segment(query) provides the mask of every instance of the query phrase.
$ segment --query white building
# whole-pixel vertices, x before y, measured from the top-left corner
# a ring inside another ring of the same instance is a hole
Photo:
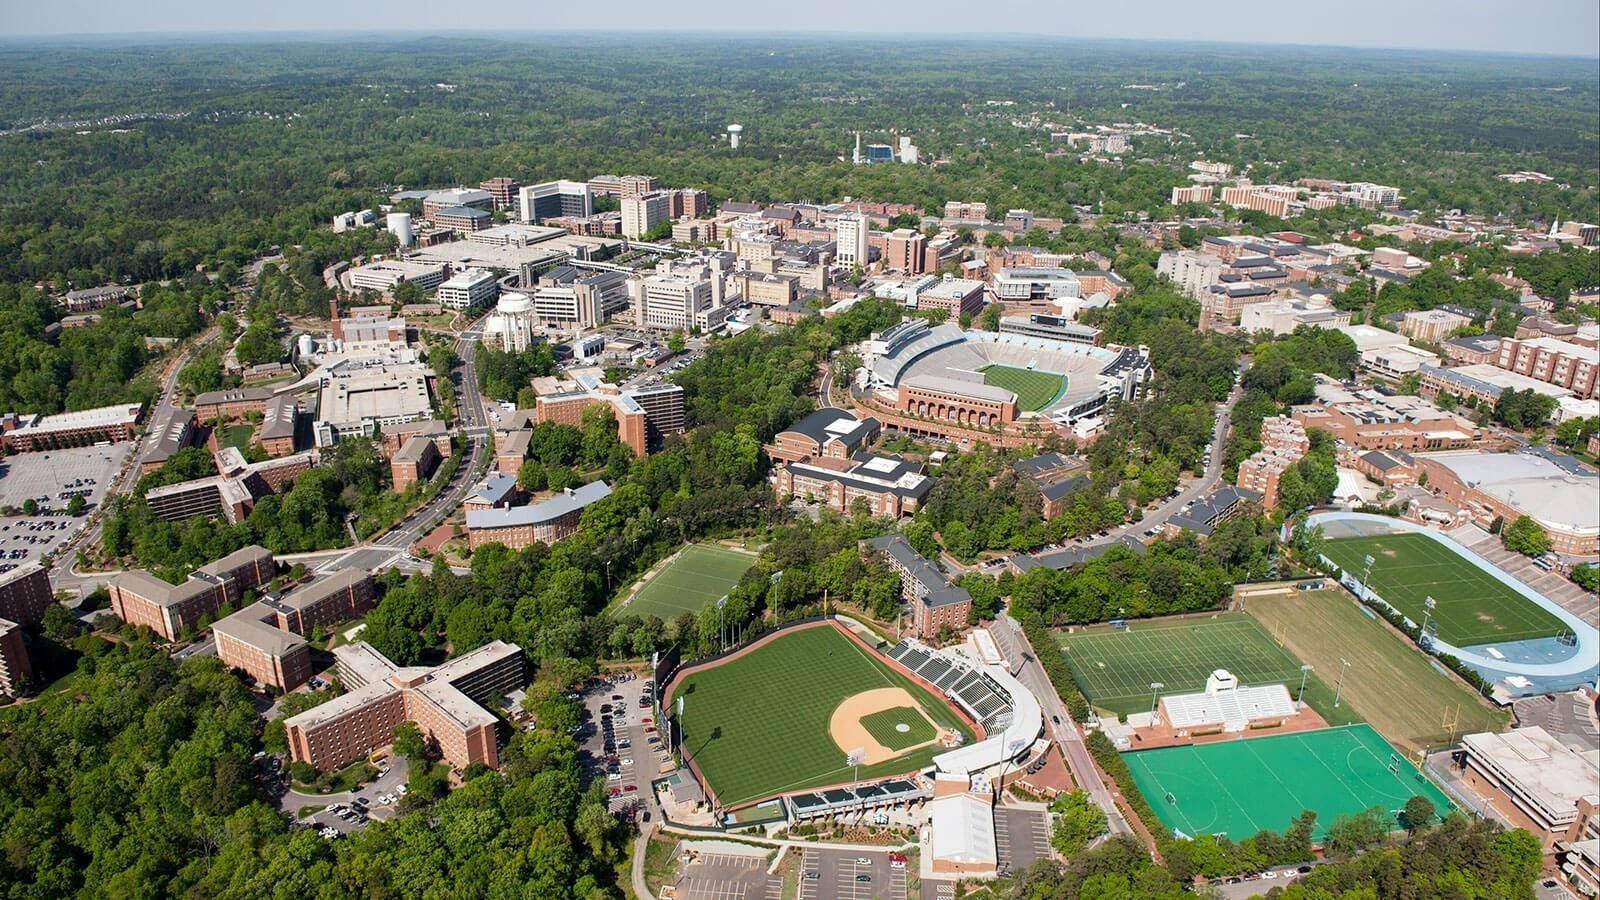
[[[559,216],[587,217],[593,215],[593,193],[588,183],[559,180],[522,187],[518,195],[520,217],[524,223],[536,223]]]
[[[459,310],[472,308],[494,299],[499,291],[497,279],[492,272],[481,269],[466,269],[440,284],[437,294],[437,300],[442,307]]]
[[[836,262],[842,266],[866,266],[870,260],[868,239],[870,228],[870,219],[859,213],[851,213],[840,216],[836,221]]]
[[[504,350],[521,353],[535,343],[536,319],[531,298],[524,293],[506,292],[500,296],[496,307],[495,320],[490,327],[500,333]]]
[[[720,325],[725,315],[725,307],[714,306],[712,279],[682,275],[667,275],[655,274],[630,283],[630,290],[634,295],[636,324],[651,329],[688,331],[698,328],[703,330]],[[723,310],[723,315],[715,316],[711,312],[714,307]]]
[[[1081,296],[1081,286],[1076,274],[1068,269],[1056,267],[1019,267],[1000,270],[993,275],[991,281],[995,296],[1002,302],[1044,302]]]
[[[400,283],[409,281],[425,291],[439,285],[445,280],[448,267],[441,264],[418,263],[395,260],[384,260],[353,269],[349,273],[350,284],[356,289],[370,289],[382,292],[390,291]]]
[[[1185,295],[1199,299],[1215,284],[1221,280],[1224,264],[1221,258],[1213,254],[1184,249],[1164,252],[1160,255],[1156,272],[1158,276],[1163,276],[1180,288]]]
[[[621,200],[622,223],[621,228],[623,236],[635,239],[639,238],[656,226],[669,221],[671,212],[670,195],[664,191],[652,191],[637,196],[625,197]]]

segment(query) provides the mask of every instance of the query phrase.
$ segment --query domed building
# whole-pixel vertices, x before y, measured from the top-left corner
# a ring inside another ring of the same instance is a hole
[[[535,341],[535,326],[537,321],[532,300],[528,295],[514,292],[505,292],[499,297],[493,322],[489,323],[488,331],[500,333],[504,349],[519,353],[529,348]]]

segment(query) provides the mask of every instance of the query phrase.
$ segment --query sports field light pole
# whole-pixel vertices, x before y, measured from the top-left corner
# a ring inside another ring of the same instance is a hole
[[[1297,707],[1303,708],[1303,694],[1308,672],[1313,671],[1313,666],[1309,664],[1304,664],[1301,666],[1302,678],[1296,699]]]
[[[1425,607],[1425,615],[1419,635],[1419,639],[1426,640],[1428,635],[1428,627],[1431,615],[1436,605],[1435,599],[1430,595],[1425,597],[1424,605]]]
[[[1157,692],[1165,686],[1162,682],[1154,682],[1150,684],[1152,691],[1152,703],[1151,712],[1153,717],[1156,715],[1158,699],[1157,698]]]
[[[1369,554],[1364,557],[1364,562],[1365,566],[1362,583],[1363,593],[1365,594],[1370,592],[1369,586],[1370,576],[1370,572],[1374,564],[1375,560],[1373,556]]]
[[[723,625],[723,611],[729,597],[725,594],[717,600],[716,604],[719,618],[719,652],[726,650],[726,643]]]
[[[1337,708],[1340,706],[1340,698],[1342,694],[1342,683],[1345,671],[1349,664],[1347,659],[1340,657],[1341,668],[1337,686],[1334,707]]]

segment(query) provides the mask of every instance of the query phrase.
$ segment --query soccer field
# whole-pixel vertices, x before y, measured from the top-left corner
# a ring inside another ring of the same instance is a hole
[[[1425,598],[1432,595],[1436,604],[1432,614],[1439,639],[1458,647],[1555,636],[1569,632],[1560,620],[1482,570],[1448,546],[1423,533],[1402,533],[1374,536],[1327,539],[1323,553],[1339,567],[1359,581],[1365,570],[1365,556],[1374,558],[1367,586],[1386,602],[1418,624],[1424,622]]]
[[[1330,681],[1337,678],[1344,659],[1349,661],[1342,687],[1343,706],[1358,710],[1383,736],[1409,754],[1425,746],[1467,733],[1503,730],[1509,722],[1510,714],[1486,702],[1480,695],[1440,669],[1413,644],[1370,615],[1341,589],[1250,596],[1245,602],[1246,611],[1299,658],[1312,665]],[[1457,723],[1452,736],[1449,723]]]
[[[1301,661],[1274,641],[1253,619],[1241,613],[1223,613],[1212,616],[1131,622],[1127,630],[1097,628],[1072,634],[1057,632],[1057,637],[1078,685],[1092,705],[1123,716],[1152,709],[1152,683],[1162,683],[1161,695],[1203,691],[1208,675],[1220,667],[1236,675],[1244,685],[1285,684],[1293,695],[1299,690]],[[1320,711],[1331,706],[1331,694],[1314,677],[1307,680],[1305,701]],[[1347,711],[1343,721],[1360,721]]]
[[[1421,795],[1432,801],[1441,817],[1452,807],[1445,795],[1369,726],[1359,725],[1314,731],[1165,748],[1123,754],[1140,792],[1163,823],[1192,837],[1203,833],[1224,834],[1237,842],[1264,829],[1282,832],[1303,809],[1318,813],[1312,839],[1320,839],[1338,816],[1357,813],[1376,804],[1391,812],[1391,827],[1399,828],[1395,815],[1412,796]]]
[[[830,717],[846,698],[875,688],[905,688],[932,721],[972,739],[973,734],[945,703],[895,671],[829,624],[786,632],[748,653],[682,677],[667,702],[684,697],[683,744],[721,805],[730,806],[780,793],[850,781],[853,774],[844,757],[853,747],[838,747],[830,733]],[[941,748],[930,746],[910,751],[877,765],[860,767],[861,779],[907,773],[926,766]],[[896,750],[908,746],[909,737],[893,731]],[[873,726],[882,730],[884,723],[874,718]]]
[[[1001,387],[1016,392],[1018,408],[1022,411],[1036,411],[1050,404],[1064,389],[1065,379],[1058,374],[1001,365],[990,365],[982,369],[985,384]]]
[[[684,612],[698,612],[704,605],[725,595],[755,562],[754,555],[715,544],[695,544],[686,547],[661,570],[641,586],[621,612],[645,617],[656,616],[667,622]]]

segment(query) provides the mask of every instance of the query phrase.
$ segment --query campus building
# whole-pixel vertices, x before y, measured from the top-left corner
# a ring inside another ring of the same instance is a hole
[[[0,575],[0,618],[24,626],[40,624],[46,609],[55,602],[54,595],[48,572],[40,562],[30,561]]]
[[[1276,507],[1278,482],[1282,474],[1304,457],[1309,448],[1309,437],[1300,421],[1283,416],[1273,416],[1263,419],[1260,435],[1262,448],[1240,463],[1236,481],[1238,486],[1260,494],[1263,509],[1270,510]]]
[[[174,407],[164,411],[151,420],[148,430],[152,442],[141,463],[141,475],[153,472],[160,468],[178,452],[191,444],[195,434],[196,415],[194,410]]]
[[[215,639],[218,658],[231,669],[239,670],[258,683],[285,692],[293,690],[310,679],[312,671],[309,643],[302,637],[274,626],[277,615],[263,603],[258,602],[213,623],[210,629]]]
[[[912,624],[916,634],[925,637],[933,636],[946,626],[958,631],[966,628],[972,602],[966,589],[952,584],[899,534],[890,534],[864,542],[864,548],[884,553],[891,566],[900,574],[902,597],[911,606]]]
[[[441,460],[435,442],[427,436],[416,434],[409,438],[390,459],[392,483],[392,491],[403,494],[412,484],[429,479]]]
[[[1410,452],[1457,449],[1474,446],[1482,437],[1481,430],[1456,414],[1444,411],[1423,398],[1403,395],[1391,395],[1370,389],[1350,389],[1324,376],[1318,376],[1315,392],[1316,403],[1292,407],[1290,416],[1307,430],[1318,428],[1330,432],[1336,439],[1357,450],[1392,449]]]
[[[268,582],[275,574],[276,564],[272,554],[264,548],[251,545],[198,569],[182,585],[172,585],[143,570],[131,570],[118,575],[109,585],[113,612],[125,623],[146,626],[166,640],[175,640],[205,617],[214,614],[225,606],[237,606],[246,592]]]
[[[16,696],[31,679],[33,670],[24,640],[21,624],[0,617],[0,695]]]
[[[525,685],[525,664],[520,647],[496,640],[434,668],[397,666],[363,641],[334,648],[338,674],[348,693],[284,720],[291,758],[322,771],[333,770],[363,758],[392,742],[396,725],[413,721],[425,739],[437,746],[442,758],[458,771],[478,762],[489,767],[498,766],[498,718],[484,707]]]
[[[1593,811],[1600,802],[1600,773],[1593,753],[1579,753],[1557,740],[1540,726],[1514,728],[1506,733],[1471,733],[1462,739],[1466,762],[1462,780],[1485,798],[1516,827],[1524,828],[1539,838],[1547,853],[1557,840],[1575,841],[1595,837],[1596,822]],[[1588,815],[1580,816],[1580,807],[1587,807]]]
[[[0,441],[7,453],[15,453],[89,446],[99,443],[114,443],[132,439],[134,430],[142,411],[141,404],[121,404],[110,406],[43,416],[7,416],[0,423]]]
[[[1503,339],[1500,344],[1497,365],[1501,368],[1567,389],[1580,398],[1585,399],[1595,396],[1597,379],[1600,375],[1600,349],[1550,337],[1537,337],[1524,340],[1509,338]]]
[[[1415,455],[1417,471],[1427,475],[1427,488],[1466,509],[1480,526],[1490,527],[1496,518],[1508,525],[1524,515],[1530,516],[1546,533],[1556,553],[1589,556],[1600,552],[1600,509],[1593,498],[1600,495],[1600,475],[1580,463],[1555,454],[1461,451]]]
[[[273,396],[273,389],[266,387],[245,387],[200,393],[195,399],[195,415],[202,422],[239,419],[250,413],[262,413]]]
[[[527,506],[468,511],[465,518],[471,549],[497,542],[515,551],[536,543],[553,544],[575,533],[584,508],[611,494],[611,487],[602,481],[595,481],[575,489],[568,489],[545,501]]]

